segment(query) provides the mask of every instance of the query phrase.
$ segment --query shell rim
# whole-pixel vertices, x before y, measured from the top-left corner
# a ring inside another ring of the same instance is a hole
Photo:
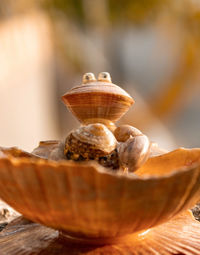
[[[130,105],[134,104],[135,102],[135,101],[129,93],[124,90],[124,89],[117,85],[113,83],[108,83],[99,81],[94,81],[96,82],[91,82],[87,84],[83,84],[79,85],[73,87],[61,97],[62,99],[62,100],[68,96],[73,95],[79,94],[80,92],[80,91],[76,91],[80,89],[81,89],[85,86],[89,85],[96,86],[94,85],[98,82],[98,85],[102,84],[103,85],[107,85],[109,84],[109,86],[119,89],[119,91],[123,92],[123,98],[124,97],[129,100]],[[97,90],[92,93],[103,94],[103,93],[108,94],[112,94],[120,96],[122,96],[118,91],[118,93],[114,92],[111,92],[113,93],[107,91],[106,93],[100,90]],[[82,91],[81,90],[81,94],[86,94],[89,92],[85,91]],[[98,88],[96,87],[95,87],[96,89]]]
[[[96,171],[98,174],[103,175],[107,175],[113,177],[117,179],[134,180],[148,181],[158,179],[156,180],[161,179],[160,180],[169,178],[172,176],[179,175],[183,173],[191,171],[199,167],[199,172],[200,170],[200,161],[196,161],[192,163],[192,164],[188,166],[184,166],[177,169],[173,170],[169,173],[163,174],[164,175],[149,174],[145,174],[141,176],[136,175],[138,174],[130,173],[125,173],[123,172],[110,170],[100,165],[96,162],[91,160],[92,161],[82,162],[76,162],[72,160],[61,160],[57,161],[41,158],[33,155],[33,158],[29,157],[16,157],[11,155],[5,154],[0,148],[0,162],[4,161],[8,163],[9,162],[14,166],[18,166],[21,164],[26,164],[30,163],[34,165],[46,166],[50,166],[56,170],[58,170],[58,166],[64,167],[69,170],[68,166],[71,167],[79,165],[85,167],[90,166],[90,171]],[[179,150],[188,151],[189,151],[194,149],[190,149],[180,148],[165,154],[170,154]],[[160,157],[163,155],[161,155],[153,157]],[[11,147],[14,148],[19,149],[16,147]],[[6,149],[10,149],[8,148],[3,148]]]

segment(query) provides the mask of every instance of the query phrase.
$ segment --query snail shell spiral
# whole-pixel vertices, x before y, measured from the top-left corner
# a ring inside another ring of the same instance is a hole
[[[106,167],[111,167],[114,169],[119,168],[117,149],[116,151],[117,141],[115,137],[111,131],[104,125],[99,123],[94,124],[90,124],[86,126],[83,126],[71,132],[67,137],[65,142],[65,146],[64,153],[68,159],[79,161],[86,160],[96,160],[102,165]]]
[[[118,142],[120,142],[117,149],[119,157],[120,165],[121,163],[122,168],[126,169],[131,172],[132,172],[136,171],[139,167],[145,163],[148,158],[150,154],[150,149],[151,145],[149,140],[147,136],[143,134],[142,133],[141,131],[134,127],[127,125],[122,125],[117,128],[114,132],[116,138],[117,138]]]
[[[142,135],[142,132],[138,129],[132,126],[128,125],[122,125],[118,127],[114,130],[114,134],[117,140],[117,141],[122,142],[128,141],[127,140],[131,137],[129,136],[135,136]]]

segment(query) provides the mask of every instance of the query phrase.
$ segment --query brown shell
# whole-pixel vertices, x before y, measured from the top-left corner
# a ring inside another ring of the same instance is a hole
[[[133,137],[142,135],[142,132],[138,129],[132,126],[128,125],[120,125],[122,126],[118,126],[114,131],[115,132],[113,132],[117,140],[117,141],[122,142],[124,142],[128,140],[131,136]]]
[[[150,151],[150,142],[147,136],[142,134],[143,135],[138,135],[134,137],[130,137],[127,141],[120,143],[117,149],[119,157],[119,159],[122,165],[123,166],[127,168],[129,172],[133,172],[135,171],[145,163],[149,157]]]
[[[111,122],[116,122],[121,116],[125,114],[130,107],[134,102],[134,101],[130,95],[118,86],[112,83],[108,82],[97,81],[93,81],[73,88],[62,97],[62,99],[65,104],[69,109],[77,118],[80,122],[85,124],[97,122],[100,122],[105,124]]]
[[[200,149],[187,150],[185,149],[180,149],[173,152],[149,159],[144,166],[135,173],[142,176],[136,176],[135,174],[115,173],[106,171],[106,169],[98,165],[94,162],[80,163],[69,161],[53,161],[35,158],[19,158],[12,156],[13,152],[4,150],[0,156],[0,197],[11,206],[29,219],[38,222],[56,229],[62,230],[71,235],[78,237],[105,238],[111,238],[131,233],[150,228],[156,225],[169,220],[179,213],[194,205],[200,199]]]
[[[77,140],[82,142],[83,143],[88,144],[94,146],[94,148],[105,152],[106,154],[110,153],[116,148],[117,142],[114,135],[113,134],[105,125],[98,123],[93,123],[95,124],[90,124],[86,126],[82,126],[72,131],[73,137]]]

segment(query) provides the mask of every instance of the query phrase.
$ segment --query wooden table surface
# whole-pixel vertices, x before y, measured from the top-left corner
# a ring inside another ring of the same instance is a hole
[[[5,215],[1,215],[0,232],[0,255],[70,255],[118,255],[147,255],[164,254],[162,255],[181,254],[200,255],[200,223],[194,219],[189,211],[164,224],[160,225],[141,235],[130,235],[113,244],[109,244],[101,246],[87,245],[77,243],[73,243],[59,235],[59,231],[32,222],[16,214],[13,210],[1,202],[2,208],[9,210],[4,212]],[[199,206],[197,206],[194,211],[197,218],[199,215]],[[14,218],[15,220],[9,221]]]

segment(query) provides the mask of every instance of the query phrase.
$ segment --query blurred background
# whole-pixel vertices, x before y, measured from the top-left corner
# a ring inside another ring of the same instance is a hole
[[[36,147],[40,140],[63,139],[72,128],[76,128],[79,124],[62,103],[60,97],[72,87],[81,83],[82,75],[86,72],[94,72],[96,76],[103,71],[110,72],[113,82],[121,86],[132,95],[136,102],[129,112],[121,119],[120,123],[126,123],[139,128],[162,147],[170,150],[180,146],[189,147],[200,147],[200,0],[117,0],[28,0],[1,0],[0,5],[0,146],[17,146],[29,151]]]

